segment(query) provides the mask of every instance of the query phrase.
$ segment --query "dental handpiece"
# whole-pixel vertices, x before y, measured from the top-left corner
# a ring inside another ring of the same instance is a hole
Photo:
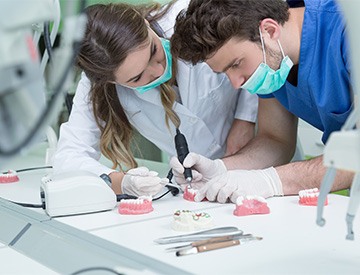
[[[189,151],[187,143],[185,136],[181,133],[179,129],[176,129],[175,141],[175,145],[177,153],[178,158],[181,164],[183,164],[183,162],[186,156],[188,155]],[[190,183],[192,180],[192,173],[191,168],[185,168],[184,175],[186,181]]]

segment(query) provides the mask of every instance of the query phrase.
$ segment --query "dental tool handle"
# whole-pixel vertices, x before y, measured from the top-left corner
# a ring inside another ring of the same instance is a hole
[[[216,237],[208,239],[193,242],[190,244],[194,247],[208,244],[213,243],[228,241],[233,239],[235,237],[231,236],[224,236],[220,237]]]
[[[177,153],[178,158],[181,164],[183,164],[183,162],[186,156],[188,155],[189,151],[187,142],[185,136],[181,133],[179,129],[176,129],[175,141],[175,145]],[[186,181],[190,183],[192,180],[192,173],[191,168],[185,168],[184,175]]]
[[[353,225],[353,221],[355,217],[358,207],[359,209],[360,199],[360,176],[359,172],[355,174],[351,187],[349,203],[346,218],[346,220],[348,232],[346,239],[350,240],[354,240]]]
[[[199,253],[202,252],[211,251],[209,250],[214,250],[218,249],[232,246],[241,244],[239,240],[232,240],[230,241],[221,242],[206,244],[207,245],[202,245],[197,247]]]
[[[323,214],[323,209],[325,204],[326,198],[331,189],[336,173],[336,169],[333,167],[328,167],[320,187],[320,192],[318,198],[317,214],[317,218],[316,223],[320,226],[324,226],[325,224],[325,220],[322,216]]]

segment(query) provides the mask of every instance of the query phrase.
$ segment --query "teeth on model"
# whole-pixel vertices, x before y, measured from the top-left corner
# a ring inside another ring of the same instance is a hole
[[[256,196],[248,195],[247,196],[243,197],[245,196],[239,196],[237,199],[236,204],[238,205],[242,205],[246,199],[247,202],[248,201],[252,201],[250,200],[257,201],[262,203],[266,203],[266,199],[260,196]]]
[[[270,213],[270,210],[264,197],[248,195],[244,197],[243,196],[239,196],[236,201],[236,207],[233,213],[234,215],[239,216],[243,216],[255,214],[266,214]]]
[[[0,183],[11,183],[19,181],[19,177],[17,175],[16,171],[12,170],[8,170],[8,173],[4,174],[0,174]]]
[[[307,189],[299,191],[299,204],[303,205],[307,205],[316,206],[317,204],[319,193],[319,189],[317,188],[313,188],[311,189]],[[328,201],[326,197],[325,205],[329,204],[328,203]]]
[[[150,196],[142,196],[136,199],[127,199],[121,200],[118,208],[118,212],[121,214],[125,214],[132,215],[149,213],[149,212],[153,211],[152,202],[152,197]]]

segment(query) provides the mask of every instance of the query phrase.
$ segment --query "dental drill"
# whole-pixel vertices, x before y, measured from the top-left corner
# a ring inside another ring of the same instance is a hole
[[[181,164],[183,164],[183,162],[186,156],[188,155],[189,151],[187,143],[185,136],[181,133],[179,129],[177,127],[176,131],[175,140],[175,145],[177,153],[178,158]],[[191,186],[190,184],[192,180],[192,173],[191,168],[185,168],[184,175],[184,176],[186,180],[189,184],[191,188]]]

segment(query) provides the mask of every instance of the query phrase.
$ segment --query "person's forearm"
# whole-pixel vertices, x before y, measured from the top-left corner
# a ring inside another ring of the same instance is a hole
[[[124,175],[124,173],[120,172],[113,172],[109,174],[109,178],[110,177],[112,183],[111,187],[116,194],[122,194],[122,190],[121,185]]]
[[[238,152],[253,138],[254,138],[255,132],[255,123],[247,121],[236,119],[235,119],[229,132],[227,139],[227,144],[226,149],[225,156],[229,156],[234,154]]]
[[[228,170],[239,169],[260,169],[267,168],[271,166],[277,166],[282,165],[289,162],[293,156],[295,147],[288,144],[285,144],[270,138],[259,136],[254,137],[248,144],[235,155],[228,157],[222,159],[224,163]]]
[[[323,158],[324,157],[320,156],[313,159],[305,161],[293,162],[282,166],[276,167],[277,172],[282,182],[284,195],[291,195],[298,194],[299,190],[314,188],[320,188],[321,183],[323,179],[326,169],[323,164]],[[350,172],[337,170],[336,173],[335,179],[333,183],[331,191],[336,191],[344,189],[350,188],[354,173]]]

